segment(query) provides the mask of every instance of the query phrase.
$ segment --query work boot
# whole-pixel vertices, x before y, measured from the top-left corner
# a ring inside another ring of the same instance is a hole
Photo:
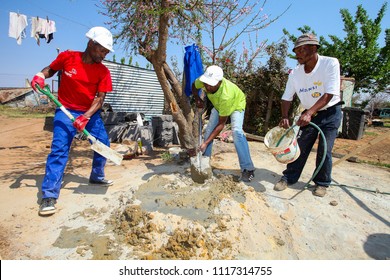
[[[244,169],[242,172],[240,179],[241,180],[245,182],[250,182],[254,177],[254,170],[248,170]]]
[[[277,191],[281,191],[285,190],[288,186],[287,182],[285,180],[281,179],[274,185],[274,190]]]
[[[312,192],[313,195],[320,197],[324,197],[326,195],[327,187],[323,186],[321,186],[315,185],[315,187],[313,191]]]
[[[56,199],[54,198],[43,198],[39,209],[39,215],[43,216],[50,215],[54,214],[56,211],[55,202],[56,204]]]
[[[114,182],[112,180],[108,180],[104,179],[98,180],[89,179],[89,183],[92,184],[100,185],[104,186],[108,186],[106,187],[113,185]]]

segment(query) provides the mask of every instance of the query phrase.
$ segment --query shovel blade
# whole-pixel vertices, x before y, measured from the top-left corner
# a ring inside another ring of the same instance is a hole
[[[106,158],[110,160],[117,165],[120,165],[122,161],[123,157],[121,154],[113,150],[98,140],[96,138],[95,141],[92,142],[91,149],[100,154]]]

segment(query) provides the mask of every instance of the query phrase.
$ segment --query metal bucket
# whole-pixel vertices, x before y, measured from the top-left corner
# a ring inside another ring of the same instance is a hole
[[[286,164],[294,161],[298,158],[300,154],[300,150],[297,142],[296,135],[296,131],[293,129],[285,129],[281,127],[275,127],[266,133],[264,140],[265,145],[279,162]]]

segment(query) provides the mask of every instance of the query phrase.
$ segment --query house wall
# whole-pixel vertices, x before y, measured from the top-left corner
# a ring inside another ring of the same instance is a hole
[[[17,95],[18,91],[21,92],[21,90],[19,89],[14,89],[13,93],[12,89],[8,91],[11,93],[9,99],[0,103],[12,107],[22,107],[20,108],[29,107],[34,107],[42,105],[42,104],[46,104],[48,103],[43,103],[39,95],[32,90],[26,92],[21,95]]]
[[[132,112],[143,113],[146,117],[151,118],[152,116],[161,115],[163,111],[164,103],[164,95],[156,75],[154,71],[137,67],[107,61],[103,61],[103,64],[107,66],[111,73],[113,85],[113,91],[106,96],[105,102],[110,104],[114,112]]]
[[[352,105],[352,98],[354,89],[355,81],[353,78],[348,78],[342,77],[341,80],[341,88],[342,100],[346,103],[342,106],[345,107],[351,107]]]

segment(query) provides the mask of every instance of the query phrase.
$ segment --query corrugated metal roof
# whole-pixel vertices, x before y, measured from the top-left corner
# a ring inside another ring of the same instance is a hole
[[[30,87],[28,88],[0,88],[0,103],[5,104],[3,103],[7,103],[7,102],[17,98],[33,91],[34,90]]]
[[[162,114],[164,106],[164,95],[154,70],[150,70],[127,65],[120,64],[108,61],[103,61],[103,64],[107,66],[111,73],[113,85],[113,91],[107,94],[105,101],[110,104],[114,112],[139,112],[144,114],[149,117]]]

